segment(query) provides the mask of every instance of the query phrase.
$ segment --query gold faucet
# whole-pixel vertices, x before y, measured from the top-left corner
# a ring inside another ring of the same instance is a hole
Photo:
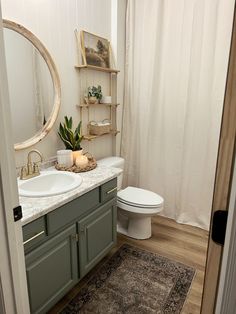
[[[40,171],[39,169],[38,162],[33,162],[32,164],[31,156],[34,152],[35,153],[40,156],[40,162],[44,161],[43,160],[43,157],[41,153],[38,150],[34,149],[28,153],[27,162],[27,166],[23,166],[21,169],[20,179],[23,180],[29,179],[36,176],[40,175]]]

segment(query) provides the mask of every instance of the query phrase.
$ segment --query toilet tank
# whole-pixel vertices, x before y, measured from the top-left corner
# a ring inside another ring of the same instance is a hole
[[[120,157],[116,157],[114,156],[112,157],[108,157],[98,160],[97,163],[98,165],[102,165],[107,167],[111,167],[118,168],[124,170],[124,159]],[[117,186],[118,190],[120,190],[122,186],[123,175],[123,171],[117,178]]]

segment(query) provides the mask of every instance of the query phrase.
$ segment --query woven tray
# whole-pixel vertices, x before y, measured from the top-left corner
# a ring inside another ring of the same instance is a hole
[[[97,163],[94,157],[90,156],[87,155],[88,159],[88,164],[84,167],[77,167],[76,165],[70,166],[72,167],[67,167],[61,166],[57,163],[55,164],[55,168],[60,171],[65,171],[78,173],[81,172],[85,172],[90,171],[96,168],[97,164]]]

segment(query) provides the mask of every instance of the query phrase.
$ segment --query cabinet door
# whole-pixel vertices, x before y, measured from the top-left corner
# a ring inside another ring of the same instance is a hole
[[[78,280],[78,264],[77,245],[75,237],[76,235],[76,224],[68,228],[26,255],[26,267],[28,287],[31,311],[31,313],[44,313],[49,309],[64,295],[75,285]]]
[[[82,220],[78,222],[79,230],[79,252],[80,274],[81,278],[95,265],[101,260],[114,245],[116,242],[116,199],[113,199],[102,206]]]

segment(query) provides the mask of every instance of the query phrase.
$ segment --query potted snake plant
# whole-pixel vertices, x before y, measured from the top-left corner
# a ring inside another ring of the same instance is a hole
[[[68,149],[72,150],[74,164],[76,162],[75,161],[78,156],[83,154],[83,150],[81,146],[81,142],[83,138],[83,137],[81,133],[81,126],[82,122],[81,120],[73,132],[73,122],[72,117],[68,118],[66,115],[64,118],[64,124],[60,123],[59,128],[58,134],[61,140],[62,140],[64,144],[66,149]]]

